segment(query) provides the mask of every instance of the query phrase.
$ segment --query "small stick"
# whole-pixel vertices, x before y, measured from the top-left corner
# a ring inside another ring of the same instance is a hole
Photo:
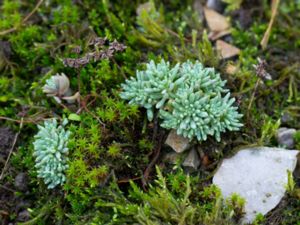
[[[14,190],[5,186],[1,185],[0,184],[0,188],[1,188],[8,191],[13,192],[13,193],[17,191],[15,190]]]
[[[43,2],[45,0],[40,0],[36,5],[32,11],[22,20],[20,26],[21,26],[28,21],[28,20],[38,9]],[[12,27],[14,28],[11,28],[7,30],[2,31],[0,32],[0,36],[8,34],[17,30],[17,27]]]
[[[145,187],[149,178],[149,176],[153,166],[154,166],[159,158],[161,150],[162,144],[163,139],[164,135],[161,135],[160,139],[157,145],[158,145],[154,151],[154,156],[150,163],[149,164],[144,172],[142,181],[143,185],[143,187]]]
[[[120,66],[119,66],[114,58],[112,58],[113,63],[115,63],[120,71],[121,73],[121,74],[126,81],[127,77],[123,71],[122,70]]]
[[[28,22],[27,21],[38,9],[43,2],[45,0],[40,0],[34,8],[22,21],[22,23]]]
[[[7,117],[4,117],[0,116],[0,120],[5,120],[14,122],[19,123],[36,123],[36,121],[32,120],[25,120],[21,121],[23,120],[18,120]]]
[[[247,110],[247,117],[249,117],[249,112],[251,107],[254,100],[255,94],[257,90],[258,86],[259,83],[261,79],[259,77],[258,80],[256,82],[253,93],[252,93],[251,97]]]
[[[77,70],[77,81],[78,89],[78,93],[81,93],[81,89],[80,80],[81,80],[80,71],[79,69],[75,69]],[[81,107],[81,100],[79,96],[77,100],[78,104],[78,111]]]
[[[120,180],[117,181],[118,184],[125,183],[127,183],[131,181],[143,179],[142,178],[140,175],[139,177],[129,178],[124,179]]]
[[[269,22],[268,27],[264,35],[262,41],[261,39],[260,45],[261,45],[263,50],[266,49],[270,36],[272,27],[277,13],[280,1],[281,0],[272,0],[272,6],[271,4],[272,12],[271,18]]]
[[[19,135],[23,126],[23,117],[21,118],[21,122],[20,124],[18,133],[15,135],[12,147],[11,148],[8,156],[2,171],[0,176],[0,180],[2,180],[3,177],[8,163],[12,153],[17,141]]]

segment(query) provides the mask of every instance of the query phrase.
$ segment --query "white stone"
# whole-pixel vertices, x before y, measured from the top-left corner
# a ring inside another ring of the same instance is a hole
[[[175,151],[178,153],[180,153],[186,150],[190,147],[190,142],[188,138],[185,138],[177,134],[175,130],[172,130],[169,134],[167,138],[166,143],[168,145]]]
[[[220,188],[225,199],[234,193],[238,194],[246,200],[245,209],[244,223],[251,223],[259,212],[264,215],[277,206],[277,205],[285,194],[287,181],[287,170],[294,171],[297,163],[297,154],[300,152],[296,150],[287,150],[279,148],[258,147],[256,148],[249,148],[241,150],[231,158],[225,159],[213,178],[213,183]]]

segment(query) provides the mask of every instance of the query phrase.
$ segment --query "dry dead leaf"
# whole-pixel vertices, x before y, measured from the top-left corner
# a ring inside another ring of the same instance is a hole
[[[209,27],[211,31],[218,32],[225,31],[223,30],[228,30],[230,27],[230,25],[226,18],[227,17],[225,17],[217,12],[209,8],[205,7],[204,10],[205,19],[206,19],[208,26]]]
[[[206,155],[204,155],[202,159],[202,160],[201,164],[206,167],[210,165],[212,163],[208,156]]]
[[[233,64],[229,64],[225,67],[227,68],[225,69],[227,74],[233,75],[233,74],[237,73],[238,69],[239,69],[238,66],[237,66]]]
[[[230,29],[226,29],[228,30],[220,31],[221,32],[212,31],[208,34],[208,38],[213,41],[218,40],[216,39],[220,39],[219,38],[231,33],[231,30]]]
[[[262,49],[265,49],[267,46],[271,31],[275,18],[277,13],[280,0],[272,0],[272,13],[271,18],[269,22],[268,27],[265,33],[263,38],[260,43],[262,47]]]
[[[232,45],[221,40],[217,40],[216,45],[217,50],[220,52],[222,58],[225,59],[230,58],[239,54],[240,53],[240,49]]]

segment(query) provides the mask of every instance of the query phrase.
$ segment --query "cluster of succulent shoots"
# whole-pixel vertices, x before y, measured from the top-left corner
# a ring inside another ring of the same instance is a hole
[[[224,87],[226,82],[221,79],[220,74],[215,71],[214,68],[205,68],[198,60],[194,63],[188,61],[182,64],[178,63],[172,68],[169,62],[162,61],[157,64],[152,61],[147,64],[146,70],[141,71],[137,71],[136,77],[129,78],[122,86],[123,90],[120,95],[124,100],[129,100],[129,104],[134,104],[144,107],[147,111],[147,115],[150,122],[153,118],[155,108],[159,110],[159,116],[162,120],[161,126],[168,129],[175,129],[178,134],[191,139],[195,138],[199,141],[206,140],[208,135],[213,136],[220,142],[221,137],[221,133],[227,130],[234,131],[239,130],[242,125],[240,122],[242,115],[238,113],[236,105],[234,106],[235,99],[230,97],[229,90]]]
[[[55,187],[64,183],[65,179],[64,171],[68,168],[67,161],[68,147],[67,147],[70,134],[70,131],[65,131],[64,126],[69,122],[65,118],[60,126],[55,118],[44,122],[44,126],[40,125],[38,126],[39,132],[34,136],[35,140],[33,143],[34,147],[34,154],[36,164],[34,165],[37,169],[38,177],[43,178],[46,185],[51,189]]]
[[[48,80],[47,78],[46,83],[43,87],[43,92],[47,94],[47,96],[53,97],[58,103],[62,103],[62,99],[67,101],[68,103],[72,103],[77,99],[79,98],[79,94],[78,92],[73,95],[72,96],[72,91],[70,87],[70,82],[67,76],[63,73],[59,74],[58,74],[51,76]]]

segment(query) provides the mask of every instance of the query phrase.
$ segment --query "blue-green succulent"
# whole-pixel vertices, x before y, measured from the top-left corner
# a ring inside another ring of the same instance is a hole
[[[54,98],[56,102],[61,103],[63,99],[67,101],[69,103],[74,103],[75,99],[77,98],[79,93],[76,93],[76,94],[72,96],[72,91],[70,87],[70,82],[68,77],[63,73],[59,74],[58,74],[51,76],[48,80],[47,78],[46,83],[43,87],[43,92],[47,94],[47,96],[50,96]]]
[[[153,108],[155,107],[158,109],[162,108],[168,99],[173,98],[175,91],[182,82],[184,78],[180,77],[179,70],[179,64],[172,68],[170,68],[170,63],[163,60],[157,65],[152,61],[147,65],[147,69],[143,71],[137,71],[137,75],[136,78],[130,77],[132,78],[125,81],[127,82],[121,85],[124,91],[120,94],[123,99],[129,100],[129,104],[133,104],[141,106],[147,109],[148,120],[153,120]]]
[[[67,123],[67,119],[65,119],[60,126],[55,118],[44,122],[44,125],[38,125],[39,130],[37,134],[34,136],[35,140],[33,143],[34,147],[34,151],[33,155],[36,157],[35,160],[36,163],[35,166],[37,169],[38,177],[43,178],[45,183],[49,187],[47,188],[51,189],[65,182],[65,177],[64,170],[68,167],[67,162],[68,147],[67,146],[70,134],[70,131],[66,131],[64,127]]]
[[[233,106],[235,99],[230,97],[229,90],[224,87],[226,82],[221,79],[220,74],[216,72],[214,68],[205,68],[201,63],[197,61],[193,63],[189,61],[181,64],[177,64],[171,68],[169,63],[163,60],[156,65],[152,60],[147,66],[146,70],[142,71],[137,71],[137,77],[126,81],[122,86],[123,92],[120,94],[123,99],[129,100],[129,104],[135,104],[143,107],[147,109],[148,120],[152,120],[153,116],[153,107],[159,108],[159,116],[162,120],[161,126],[168,129],[175,129],[178,134],[191,139],[195,137],[198,141],[206,140],[208,135],[214,136],[219,142],[221,133],[227,130],[233,131],[239,130],[242,125],[239,121],[242,115],[238,113],[236,106]]]
[[[231,106],[234,102],[233,98],[229,99],[230,94],[228,93],[223,99],[219,93],[216,97],[204,96],[197,93],[187,91],[177,96],[175,100],[169,103],[172,110],[160,110],[160,116],[163,120],[161,126],[168,129],[176,129],[178,134],[191,139],[195,137],[199,140],[206,140],[208,135],[214,136],[220,142],[220,133],[226,131],[227,128],[229,131],[238,130],[242,125],[239,121],[242,115],[237,112],[237,107]]]

